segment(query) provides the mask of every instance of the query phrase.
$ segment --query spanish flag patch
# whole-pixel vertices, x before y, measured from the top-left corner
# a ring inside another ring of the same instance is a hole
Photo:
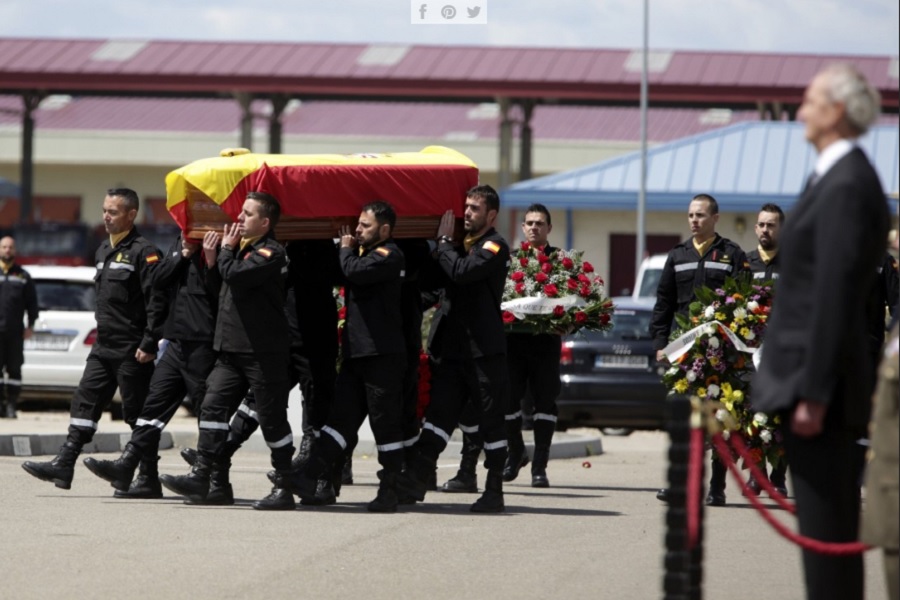
[[[389,255],[391,251],[387,248],[383,247],[379,247],[375,249],[375,253],[376,252],[384,256],[388,256]]]
[[[146,262],[147,264],[151,264],[155,263],[159,261],[159,256],[155,254],[153,254],[146,257]]]
[[[491,241],[486,241],[482,247],[492,253],[496,255],[500,249],[500,245],[495,242]]]
[[[267,248],[260,248],[257,252],[266,258],[270,258],[272,254],[272,250],[271,250]]]

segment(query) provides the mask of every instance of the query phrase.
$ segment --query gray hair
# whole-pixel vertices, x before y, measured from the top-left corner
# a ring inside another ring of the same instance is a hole
[[[864,134],[879,116],[881,99],[878,91],[870,84],[862,73],[855,66],[848,64],[835,64],[826,68],[823,73],[827,75],[827,93],[832,102],[844,104],[847,123],[860,135]]]

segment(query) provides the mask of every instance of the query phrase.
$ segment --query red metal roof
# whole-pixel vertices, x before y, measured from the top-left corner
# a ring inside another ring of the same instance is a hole
[[[39,88],[53,93],[108,94],[160,94],[212,96],[237,90],[256,94],[285,93],[305,98],[417,98],[483,100],[499,97],[534,98],[572,104],[637,103],[639,73],[626,67],[633,52],[626,50],[408,46],[396,61],[383,64],[362,63],[359,58],[374,46],[359,44],[294,44],[280,43],[96,40],[0,39],[0,94]],[[863,70],[882,94],[884,107],[898,110],[898,82],[894,57],[860,56],[722,53],[654,50],[652,54],[663,57],[664,68],[649,74],[651,101],[660,104],[706,106],[752,106],[759,100],[797,104],[811,76],[828,63],[840,61],[853,63]],[[123,46],[122,59],[112,59]]]

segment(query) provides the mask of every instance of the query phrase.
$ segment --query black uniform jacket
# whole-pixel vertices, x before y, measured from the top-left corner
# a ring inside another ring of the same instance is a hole
[[[441,302],[440,314],[434,317],[439,320],[430,343],[430,349],[438,358],[474,358],[506,354],[506,341],[500,306],[510,261],[509,247],[501,235],[492,228],[473,245],[467,254],[462,245],[456,246],[448,242],[441,242],[436,251],[438,264],[447,279],[445,286],[445,301]]]
[[[724,284],[726,277],[735,277],[742,273],[749,272],[749,264],[743,250],[735,243],[716,234],[714,241],[702,257],[698,253],[691,238],[677,245],[670,251],[661,275],[657,290],[657,298],[652,315],[650,331],[654,341],[654,348],[658,350],[666,347],[676,313],[687,316],[690,304],[695,299],[695,290],[702,286],[716,288]]]
[[[288,289],[286,301],[286,313],[291,332],[291,348],[311,353],[326,351],[334,355],[337,347],[337,307],[333,291],[335,286],[340,285],[341,278],[337,246],[330,240],[295,240],[287,243],[285,249],[289,262]]]
[[[898,262],[891,254],[886,252],[882,261],[877,270],[877,277],[870,300],[867,306],[867,315],[868,329],[870,336],[870,347],[875,357],[879,355],[884,341],[887,329],[885,325],[885,308],[891,314],[892,322],[897,319],[898,297],[900,293],[900,277],[898,277]]]
[[[289,330],[284,310],[287,263],[284,249],[270,233],[244,248],[222,249],[217,258],[218,269],[223,281],[219,299],[219,308],[213,348],[218,351],[241,353],[287,353],[289,348]]]
[[[403,354],[405,350],[401,309],[401,286],[405,263],[404,255],[395,242],[388,239],[366,250],[360,256],[357,248],[340,248],[339,258],[342,272],[346,280],[345,294],[346,318],[342,334],[342,355],[347,358],[392,354]]]
[[[14,263],[5,275],[0,270],[0,332],[21,336],[24,329],[23,317],[27,312],[29,328],[33,328],[34,324],[38,317],[39,311],[35,286],[29,274],[19,265]]]
[[[887,202],[877,174],[861,149],[855,148],[837,162],[801,195],[782,231],[780,246],[782,255],[781,274],[766,333],[760,367],[753,381],[753,408],[769,413],[792,410],[799,398],[827,405],[826,426],[831,422],[860,434],[865,434],[869,418],[874,380],[873,356],[868,351],[865,306],[875,283],[877,267],[882,262],[889,221]]]
[[[766,281],[778,279],[780,267],[780,252],[776,254],[769,263],[764,262],[758,250],[753,250],[747,253],[747,257],[754,280],[759,280]]]
[[[202,248],[197,249],[189,259],[182,256],[182,239],[179,235],[154,273],[153,287],[166,293],[168,304],[168,315],[164,324],[163,337],[170,340],[205,342],[212,342],[214,337],[216,317],[221,281],[217,264],[210,269],[207,265]]]
[[[92,351],[105,358],[119,358],[124,354],[133,355],[138,348],[149,354],[157,354],[166,312],[166,302],[163,294],[152,289],[153,275],[162,260],[160,252],[154,245],[140,235],[136,228],[132,229],[113,249],[108,238],[103,241],[97,251],[95,257],[97,272],[95,276],[96,302],[97,341]]]

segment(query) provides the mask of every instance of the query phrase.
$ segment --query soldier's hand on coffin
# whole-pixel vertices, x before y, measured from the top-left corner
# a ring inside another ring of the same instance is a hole
[[[340,243],[341,248],[350,248],[354,247],[356,243],[356,239],[354,234],[349,226],[342,226],[339,231]]]
[[[452,238],[455,230],[455,216],[452,210],[447,210],[444,214],[441,219],[438,231],[438,238],[445,236]]]

